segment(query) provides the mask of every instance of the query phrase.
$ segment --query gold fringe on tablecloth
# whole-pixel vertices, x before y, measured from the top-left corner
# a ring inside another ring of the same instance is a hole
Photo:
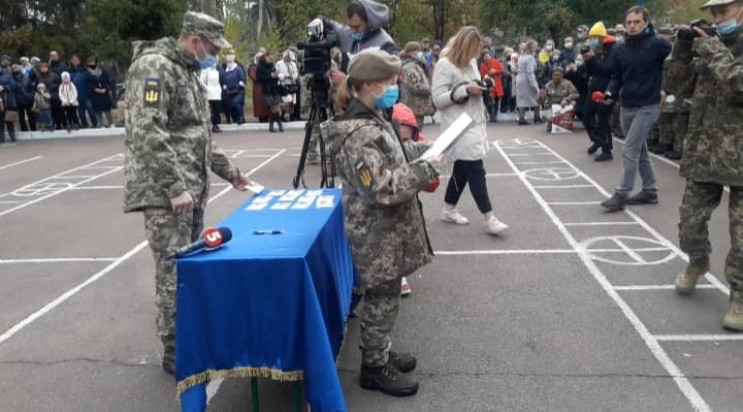
[[[177,398],[184,392],[194,387],[217,379],[228,378],[266,378],[277,381],[294,381],[303,380],[303,371],[282,371],[277,369],[262,367],[241,367],[227,370],[210,370],[194,375],[178,382],[177,389]]]

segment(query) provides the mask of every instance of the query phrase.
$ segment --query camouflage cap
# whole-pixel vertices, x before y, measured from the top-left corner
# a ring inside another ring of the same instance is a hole
[[[379,81],[389,79],[397,75],[400,71],[401,63],[399,58],[381,50],[370,50],[361,52],[354,56],[349,65],[348,74],[352,80],[371,81]]]
[[[201,13],[188,11],[185,15],[183,23],[181,35],[190,35],[197,34],[202,36],[215,46],[221,49],[228,49],[233,46],[224,38],[224,26],[222,22],[208,15]]]
[[[710,0],[702,6],[701,7],[702,10],[715,6],[727,5],[735,2],[739,0]]]

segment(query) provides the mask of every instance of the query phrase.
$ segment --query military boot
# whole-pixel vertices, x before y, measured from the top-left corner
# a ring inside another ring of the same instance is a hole
[[[391,350],[387,353],[389,353],[389,360],[399,371],[403,373],[407,373],[414,370],[417,365],[417,359],[412,355],[405,353],[398,353]]]
[[[697,262],[691,261],[684,270],[678,274],[676,282],[676,291],[680,294],[689,294],[695,289],[698,279],[706,274],[709,270],[709,262]]]
[[[399,371],[391,360],[386,365],[379,367],[372,367],[361,365],[360,386],[365,389],[373,390],[377,390],[392,396],[411,396],[417,393],[419,388],[418,382],[403,374]]]
[[[743,332],[743,291],[732,291],[731,289],[730,305],[729,309],[724,318],[723,323],[723,327],[729,330],[740,332]]]
[[[170,336],[163,338],[164,351],[162,363],[162,369],[167,373],[173,375],[175,371],[175,337]]]

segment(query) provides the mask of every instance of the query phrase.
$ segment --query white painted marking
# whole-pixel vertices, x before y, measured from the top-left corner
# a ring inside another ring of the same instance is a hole
[[[123,190],[125,187],[122,185],[104,185],[102,186],[82,186],[72,187],[69,189],[75,191],[84,190]],[[219,182],[215,183],[211,183],[210,186],[213,187],[221,187],[232,186],[228,183],[224,183]]]
[[[116,261],[117,258],[109,258],[101,257],[99,258],[37,258],[15,259],[0,259],[0,264],[20,264],[43,263],[67,263],[90,262],[111,262]]]
[[[578,255],[591,274],[620,309],[644,341],[646,345],[669,374],[696,411],[711,411],[710,407],[693,386],[634,312],[613,287],[587,252],[583,251]],[[520,176],[522,182],[565,238],[575,250],[581,250],[581,246],[559,219],[555,213],[532,185],[530,181],[523,176]],[[517,172],[517,168],[496,143],[495,148],[499,150],[513,170]],[[571,167],[578,171],[572,164],[563,158]],[[553,152],[545,144],[541,145]]]
[[[593,188],[593,186],[591,185],[583,185],[580,184],[576,185],[542,185],[532,186],[536,189],[565,189],[584,188]]]
[[[640,285],[618,286],[614,286],[614,290],[621,291],[648,291],[671,290],[675,290],[676,285],[671,284],[667,285]],[[696,285],[696,289],[716,289],[715,285],[708,284]]]
[[[217,393],[220,387],[224,380],[223,378],[217,378],[207,384],[206,389],[207,401],[207,405],[209,404],[211,400]]]
[[[573,202],[548,202],[549,205],[567,206],[568,205],[572,206],[587,205],[597,205],[601,203],[600,201],[577,201]]]
[[[653,235],[657,239],[662,242],[686,262],[689,261],[688,255],[682,251],[672,242],[658,232],[631,210],[625,209],[623,213],[627,213],[631,217],[647,231]],[[607,198],[611,197],[611,194],[602,187],[602,186],[589,176],[576,167],[570,162],[558,153],[549,147],[542,144],[545,149],[551,152],[557,157],[565,161],[566,164],[578,171],[583,178],[593,185],[601,194]],[[726,295],[730,294],[729,288],[710,273],[706,273],[705,278],[718,289]]]
[[[435,255],[440,256],[457,256],[480,255],[516,255],[549,254],[579,254],[584,252],[595,253],[627,253],[622,249],[598,248],[594,249],[577,250],[567,249],[506,249],[484,250],[464,250],[434,251]],[[634,249],[635,252],[647,252],[668,251],[666,247],[658,248],[646,248]]]
[[[702,334],[696,335],[655,335],[655,339],[658,341],[685,342],[703,342],[726,341],[743,341],[743,334],[734,334],[711,335],[706,335]]]
[[[546,156],[550,156],[553,154],[549,153],[519,153],[517,154],[509,154],[509,156],[514,157],[520,157],[539,156],[541,155]]]
[[[564,162],[560,161],[544,161],[542,162],[516,162],[513,164],[520,165],[533,165],[552,164],[561,164]]]
[[[0,337],[0,344],[9,339],[25,327],[52,310],[78,293],[87,286],[95,282],[109,273],[142,250],[148,245],[147,241],[143,241],[130,250],[125,254],[118,258],[103,269],[82,283],[64,293],[37,311],[27,317],[4,332]],[[251,170],[247,174],[252,174],[285,152],[284,149]],[[207,203],[211,203],[230,191],[232,189],[230,185],[209,199]]]
[[[616,221],[610,222],[580,222],[568,223],[564,223],[565,226],[604,226],[627,225],[638,225],[638,222]]]
[[[0,170],[8,169],[9,168],[23,164],[37,160],[38,160],[44,157],[42,156],[38,156],[34,157],[25,159],[12,163],[2,166],[0,166]]]
[[[638,263],[641,264],[647,264],[648,262],[640,255],[632,249],[625,244],[618,236],[612,239],[624,252]]]
[[[486,176],[486,178],[491,178],[510,177],[517,177],[518,175],[519,174],[511,173],[488,173],[484,176]],[[441,175],[440,178],[443,179],[447,179],[451,178],[451,175]]]
[[[245,152],[245,150],[239,150],[230,157],[235,158],[236,158],[240,156],[241,154]]]

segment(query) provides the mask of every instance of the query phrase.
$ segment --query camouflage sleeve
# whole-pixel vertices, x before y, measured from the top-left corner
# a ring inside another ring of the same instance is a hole
[[[431,88],[426,78],[424,71],[414,63],[408,63],[403,68],[403,83],[407,91],[416,96],[425,97],[430,96],[431,92]]]
[[[212,141],[211,164],[211,170],[221,178],[231,183],[235,182],[241,174],[240,170],[229,161],[229,159],[223,151],[216,146],[216,144]]]
[[[428,148],[428,146],[422,143],[412,141],[411,139],[407,141],[403,142],[403,146],[407,154],[408,159],[412,161],[420,157]]]
[[[695,42],[694,51],[703,59],[708,62],[708,66],[717,81],[722,92],[726,94],[732,101],[739,104],[743,104],[743,62],[737,60],[726,46],[716,38],[700,38]]]
[[[433,166],[428,162],[418,162],[402,165],[392,169],[385,164],[385,158],[373,141],[370,140],[361,145],[349,144],[344,145],[342,149],[342,157],[348,160],[347,164],[350,169],[348,173],[349,179],[353,179],[358,190],[364,200],[371,204],[385,206],[396,205],[414,199],[418,192],[432,184],[433,180],[437,173]]]
[[[696,81],[696,72],[692,63],[693,58],[691,48],[691,42],[685,41],[678,39],[675,43],[671,57],[664,63],[663,74],[663,88],[669,95],[673,95],[679,98],[692,95]]]
[[[170,63],[164,57],[157,55],[149,55],[138,59],[130,70],[127,90],[131,123],[131,143],[138,156],[141,156],[142,173],[157,179],[159,187],[164,189],[168,198],[174,198],[186,191],[187,186],[178,166],[177,155],[168,126],[168,116],[171,97],[174,87],[172,81],[173,73],[168,70]]]

